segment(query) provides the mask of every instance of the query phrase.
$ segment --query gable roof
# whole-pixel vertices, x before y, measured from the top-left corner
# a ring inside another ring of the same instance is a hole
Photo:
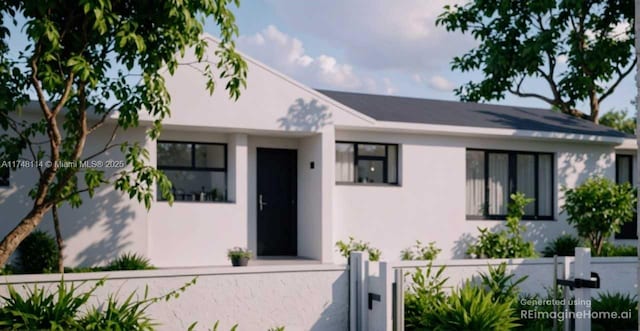
[[[634,136],[623,133],[611,128],[565,114],[552,111],[548,109],[508,106],[415,98],[322,90],[317,91],[353,109],[380,121],[460,126],[508,129],[582,134],[622,138],[633,138]]]

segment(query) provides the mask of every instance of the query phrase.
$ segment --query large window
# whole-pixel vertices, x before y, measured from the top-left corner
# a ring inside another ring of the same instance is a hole
[[[227,201],[227,153],[225,144],[179,142],[159,141],[157,147],[157,167],[164,172],[173,184],[173,193],[176,201]],[[158,199],[162,199],[159,192]]]
[[[5,186],[9,186],[10,169],[7,167],[0,167],[0,187]]]
[[[336,181],[340,183],[375,183],[398,184],[398,145],[392,144],[367,143],[353,142],[336,142]]]
[[[466,213],[468,218],[473,219],[502,219],[506,217],[509,197],[512,193],[520,192],[535,200],[525,207],[525,214],[524,219],[553,219],[554,202],[553,154],[547,153],[477,150],[466,150]]]
[[[616,182],[619,184],[628,183],[633,185],[633,155],[624,155],[616,154]],[[637,217],[634,212],[634,218],[628,221],[622,225],[620,232],[615,235],[615,239],[637,239]]]

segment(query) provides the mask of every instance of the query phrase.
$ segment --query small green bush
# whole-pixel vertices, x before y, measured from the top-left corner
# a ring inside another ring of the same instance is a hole
[[[77,288],[74,284],[66,285],[62,280],[57,286],[57,291],[53,292],[48,291],[43,287],[36,285],[32,288],[27,288],[26,296],[21,295],[13,286],[8,285],[8,296],[1,296],[2,306],[0,310],[0,328],[4,329],[23,330],[68,330],[83,329],[77,317],[82,306],[85,305],[95,290],[104,284],[104,281],[99,281],[85,293],[77,293]]]
[[[605,242],[602,247],[601,253],[599,256],[611,257],[618,256],[637,256],[637,247],[634,245],[615,245],[608,242]]]
[[[108,271],[129,270],[144,270],[155,269],[148,259],[142,256],[135,253],[124,253],[119,256],[110,262],[108,266],[104,269]]]
[[[481,283],[485,290],[493,294],[492,295],[495,302],[512,303],[518,298],[519,292],[518,285],[525,281],[529,276],[524,276],[514,280],[515,274],[507,274],[507,263],[502,263],[496,267],[489,265],[489,272],[480,274]]]
[[[39,230],[35,230],[21,242],[16,251],[17,255],[16,264],[17,271],[21,273],[33,274],[48,273],[52,273],[56,272],[58,268],[59,250],[55,239],[47,233]]]
[[[364,251],[368,252],[370,261],[379,261],[381,256],[381,251],[378,249],[371,246],[370,247],[370,243],[362,241],[356,241],[351,235],[348,242],[340,241],[336,242],[336,246],[343,257],[349,259],[351,252],[360,251]]]
[[[618,293],[612,294],[608,293],[600,293],[598,298],[592,300],[592,304],[591,308],[592,312],[606,312],[609,314],[615,312],[619,318],[608,318],[602,319],[594,318],[592,321],[592,330],[596,331],[601,330],[633,330],[637,329],[638,323],[638,302],[635,296],[631,296],[627,294]],[[596,314],[595,316],[603,317],[601,316],[605,314]]]
[[[468,255],[480,258],[520,258],[537,257],[533,244],[523,239],[522,234],[527,228],[523,225],[519,223],[524,213],[525,206],[534,200],[527,198],[521,193],[515,193],[510,196],[511,200],[508,206],[508,214],[506,220],[506,230],[501,230],[495,233],[491,232],[486,228],[478,228],[480,235],[477,243],[471,244],[467,252]]]
[[[445,302],[437,305],[434,310],[435,326],[433,330],[439,331],[462,330],[486,330],[503,331],[510,330],[518,326],[515,314],[515,310],[512,306],[512,302],[504,302],[494,301],[492,293],[467,281],[461,288],[454,289]]]
[[[628,183],[616,184],[606,178],[596,177],[587,180],[577,188],[571,189],[562,188],[565,192],[565,203],[562,210],[568,214],[567,222],[575,227],[579,236],[586,240],[595,255],[600,257],[603,244],[614,234],[619,232],[623,224],[633,218],[636,201],[635,189]]]
[[[580,239],[568,234],[566,234],[558,237],[554,240],[548,244],[542,252],[544,257],[553,257],[554,255],[563,256],[574,256],[575,252],[575,248],[581,246],[581,241]]]
[[[435,324],[435,307],[446,301],[446,295],[443,288],[447,278],[441,278],[446,267],[442,266],[436,272],[432,268],[431,262],[424,271],[420,268],[416,268],[416,270],[411,276],[411,283],[405,293],[404,303],[405,307],[405,330],[422,330],[429,329]]]
[[[401,252],[401,260],[434,260],[441,251],[441,249],[437,248],[434,242],[429,242],[426,246],[422,244],[419,240],[416,240],[416,244],[414,246],[407,248]]]
[[[152,330],[154,324],[146,311],[153,304],[160,301],[167,301],[177,297],[189,287],[195,284],[196,278],[179,288],[161,296],[149,298],[147,288],[142,299],[137,299],[135,290],[121,303],[111,294],[106,303],[102,303],[92,307],[86,307],[87,303],[97,289],[105,284],[105,279],[99,280],[85,292],[79,294],[78,289],[82,284],[76,287],[72,282],[69,286],[62,279],[54,291],[47,290],[44,286],[35,285],[31,288],[26,288],[26,295],[21,294],[10,285],[8,287],[8,296],[0,296],[0,330],[19,330]]]

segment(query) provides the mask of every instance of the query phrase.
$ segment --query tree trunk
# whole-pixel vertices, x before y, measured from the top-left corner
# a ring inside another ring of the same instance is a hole
[[[0,268],[5,267],[9,259],[18,246],[41,222],[44,216],[51,208],[51,204],[42,204],[40,205],[35,205],[29,213],[21,220],[19,224],[6,235],[0,243]]]
[[[52,215],[53,219],[56,238],[57,245],[59,250],[58,263],[58,272],[62,274],[64,271],[64,265],[63,248],[64,244],[62,234],[61,234],[59,218],[56,205],[52,205]]]
[[[594,123],[598,124],[599,106],[599,101],[600,101],[597,95],[597,93],[595,89],[591,91],[589,99],[590,104],[590,108],[591,114],[590,112],[589,119]]]

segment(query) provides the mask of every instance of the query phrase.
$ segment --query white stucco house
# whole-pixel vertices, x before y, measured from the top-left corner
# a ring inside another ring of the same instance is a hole
[[[221,89],[212,96],[204,89],[204,79],[197,67],[183,66],[166,82],[172,97],[172,117],[164,121],[164,130],[158,142],[146,140],[144,118],[140,128],[119,133],[118,141],[139,141],[149,149],[152,164],[164,170],[174,183],[175,202],[172,206],[158,198],[150,210],[109,187],[102,189],[92,201],[87,196],[81,209],[61,209],[62,229],[67,244],[65,254],[67,266],[101,264],[122,252],[134,251],[147,256],[157,267],[227,265],[226,249],[239,245],[251,248],[258,258],[294,256],[324,263],[344,262],[335,249],[335,242],[353,236],[382,250],[384,259],[398,259],[401,250],[417,241],[436,241],[443,257],[463,257],[467,240],[478,235],[477,227],[502,226],[509,192],[520,191],[536,199],[527,209],[527,236],[540,249],[559,234],[572,231],[561,211],[563,200],[562,186],[573,187],[595,174],[620,181],[636,181],[636,143],[632,136],[548,110],[318,90],[311,89],[248,57],[249,74],[246,88],[237,102],[231,101]],[[30,200],[26,194],[33,184],[32,168],[11,172],[4,170],[0,184],[0,234],[6,233],[24,215]],[[89,143],[87,154],[103,146],[110,131],[108,127]],[[635,239],[635,227],[631,225],[624,229],[621,241]],[[122,156],[113,151],[102,160],[116,160]],[[42,226],[51,229],[51,219],[45,219]],[[32,117],[27,110],[21,116]]]

